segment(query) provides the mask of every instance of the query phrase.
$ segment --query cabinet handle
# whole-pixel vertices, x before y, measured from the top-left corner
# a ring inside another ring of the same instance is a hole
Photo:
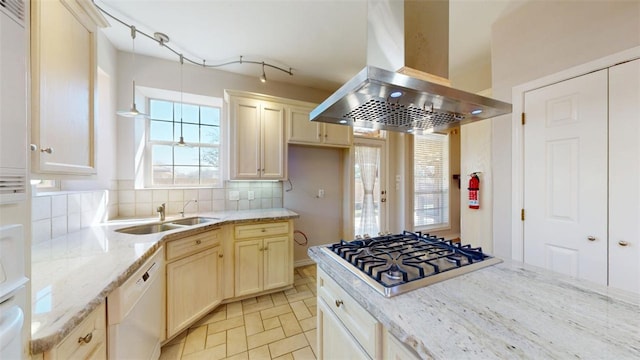
[[[627,241],[621,240],[618,243],[618,245],[625,247],[629,245],[629,243]]]
[[[263,232],[266,232],[266,230],[267,229],[263,228],[262,227],[261,232],[265,233]]]
[[[38,150],[38,146],[35,144],[30,144],[30,150],[32,151],[36,151]]]
[[[327,138],[329,136],[326,134],[324,134],[324,137]]]
[[[596,239],[596,237],[594,236],[589,236],[586,238],[590,241],[595,241]]]
[[[48,148],[44,148],[40,149],[40,152],[51,154],[53,153],[53,148],[49,147]]]
[[[261,247],[260,246],[259,251],[263,251],[265,250]]]
[[[223,258],[223,254],[221,252],[218,256],[219,258]]]
[[[264,251],[268,251],[269,250],[267,245],[265,248],[264,246]]]
[[[83,337],[79,337],[78,339],[78,343],[83,344],[83,343],[86,344],[90,343],[92,339],[92,333],[89,333]]]
[[[196,240],[196,244],[199,245],[201,244],[201,240],[197,239],[199,240]]]
[[[335,303],[336,307],[341,307],[339,306],[343,305],[343,301],[341,300],[335,300]]]

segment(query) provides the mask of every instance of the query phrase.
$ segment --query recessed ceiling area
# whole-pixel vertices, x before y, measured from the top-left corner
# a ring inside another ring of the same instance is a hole
[[[332,91],[351,78],[366,65],[367,14],[367,0],[361,0],[171,0],[94,0],[97,5],[129,24],[146,33],[162,32],[170,37],[170,46],[187,57],[200,62],[204,59],[210,65],[236,60],[242,55],[245,60],[264,61],[287,69],[291,68],[294,75],[290,76],[282,72],[266,68],[267,78],[271,81],[278,81]],[[490,25],[514,1],[502,0],[450,0],[450,24],[449,75],[453,85],[470,91],[478,91],[490,87]],[[132,44],[129,28],[106,16],[111,26],[102,31],[118,50],[131,52]],[[161,58],[179,61],[179,57],[151,40],[138,36],[135,42],[136,53]],[[238,64],[217,68],[221,70],[259,77],[262,71],[259,65]]]

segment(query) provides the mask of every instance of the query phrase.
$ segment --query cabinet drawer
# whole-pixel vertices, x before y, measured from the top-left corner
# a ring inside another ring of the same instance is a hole
[[[106,359],[106,317],[105,304],[103,303],[96,309],[84,320],[57,346],[56,351],[55,358],[60,359]]]
[[[245,225],[239,225],[235,226],[235,239],[239,239],[261,237],[266,237],[275,235],[286,234],[289,232],[289,225],[287,221],[282,222],[278,222],[257,224]]]
[[[220,244],[222,236],[222,233],[220,228],[176,240],[171,241],[166,244],[166,259],[169,261],[198,252],[216,245]]]
[[[381,324],[361,306],[324,272],[318,268],[318,296],[329,306],[327,306],[340,320],[352,335],[372,358],[376,358],[377,350],[377,344],[381,344]]]

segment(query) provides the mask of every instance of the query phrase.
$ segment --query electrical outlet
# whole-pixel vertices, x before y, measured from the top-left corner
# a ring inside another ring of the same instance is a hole
[[[240,200],[239,199],[239,191],[229,191],[229,200],[236,201]]]
[[[253,200],[255,199],[255,195],[254,191],[249,191],[247,192],[248,200]]]
[[[318,192],[318,198],[323,198],[325,195],[325,190],[323,189],[319,189]]]

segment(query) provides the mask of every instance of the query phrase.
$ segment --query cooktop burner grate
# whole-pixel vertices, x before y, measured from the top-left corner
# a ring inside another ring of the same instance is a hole
[[[357,275],[386,296],[391,296],[465,273],[476,269],[494,264],[501,261],[482,252],[480,247],[476,248],[427,234],[409,232],[405,231],[401,234],[385,235],[373,238],[355,240],[348,242],[343,240],[324,249],[342,264],[346,266]]]

